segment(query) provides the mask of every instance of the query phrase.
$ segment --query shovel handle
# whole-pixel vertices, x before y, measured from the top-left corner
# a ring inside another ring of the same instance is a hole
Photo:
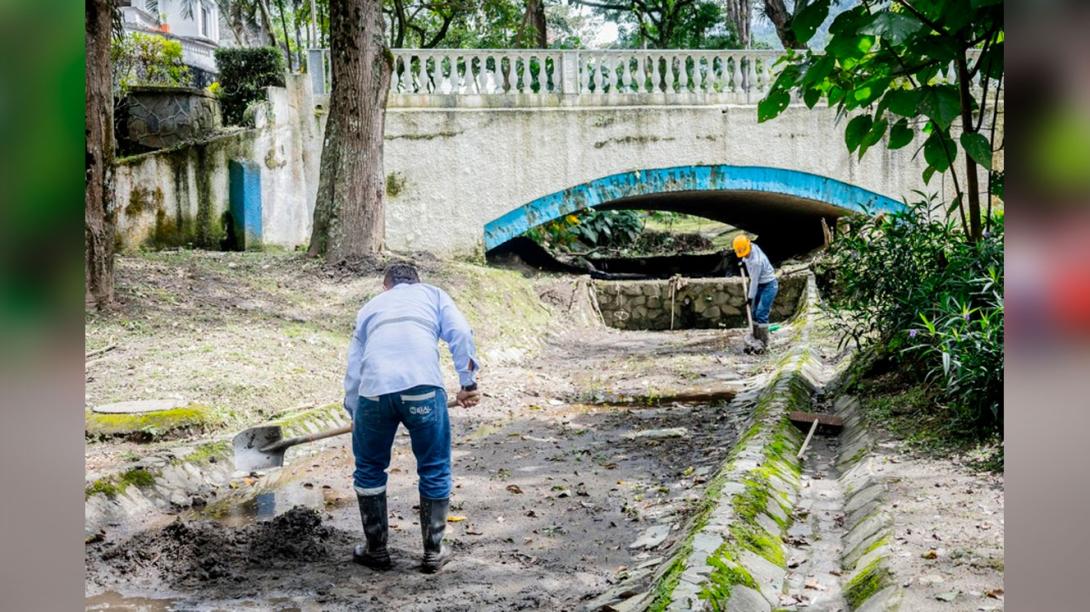
[[[334,429],[315,433],[281,440],[260,449],[260,451],[266,453],[279,451],[296,445],[308,443],[345,434],[351,432],[354,424],[350,423]],[[453,398],[448,401],[448,407],[452,407],[458,404],[457,398]]]
[[[750,308],[749,295],[748,279],[746,274],[744,265],[740,263],[740,270],[743,283],[743,288],[745,300],[747,319],[751,329],[753,326],[752,312]]]

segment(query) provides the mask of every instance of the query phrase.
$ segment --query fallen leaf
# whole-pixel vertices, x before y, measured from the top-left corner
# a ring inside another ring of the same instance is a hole
[[[519,486],[515,484],[511,484],[506,487],[506,490],[513,494],[522,494],[523,492]]]
[[[930,549],[921,555],[923,559],[933,560],[938,558],[938,552],[934,549]]]
[[[805,581],[804,587],[807,589],[817,590],[822,591],[826,590],[826,587],[822,585],[815,579],[812,578]]]
[[[466,516],[456,515],[450,515],[447,519],[448,522],[454,523],[461,522],[466,520]]]
[[[993,589],[984,592],[985,596],[990,598],[997,599],[1001,598],[1004,594],[1004,589],[1001,587]]]

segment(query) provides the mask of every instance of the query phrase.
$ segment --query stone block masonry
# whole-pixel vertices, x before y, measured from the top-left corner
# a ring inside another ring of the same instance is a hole
[[[596,297],[605,323],[613,328],[638,330],[658,330],[704,328],[729,328],[744,327],[747,323],[744,289],[740,277],[716,278],[629,281],[595,281]],[[780,287],[770,318],[773,322],[786,320],[796,313],[806,285],[806,275],[802,274],[780,275]]]

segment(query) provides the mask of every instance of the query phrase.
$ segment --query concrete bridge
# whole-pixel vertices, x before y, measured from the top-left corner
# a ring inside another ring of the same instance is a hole
[[[758,125],[756,108],[772,80],[779,51],[728,51],[396,50],[386,124],[387,245],[393,250],[423,250],[447,256],[491,249],[528,228],[586,206],[690,211],[758,233],[766,248],[804,249],[821,241],[820,217],[832,218],[866,206],[890,209],[915,190],[945,190],[939,176],[926,188],[920,178],[924,164],[911,147],[892,152],[878,145],[861,161],[848,154],[843,142],[843,122],[832,109],[794,104],[774,121]],[[179,245],[215,246],[225,231],[231,188],[228,161],[245,160],[257,175],[261,243],[292,248],[308,242],[327,107],[326,51],[311,50],[308,74],[289,76],[286,88],[269,88],[269,103],[258,109],[256,128],[232,131],[209,142],[127,158],[119,164],[116,178],[119,243],[123,249]]]
[[[774,121],[758,125],[755,106],[769,88],[779,51],[539,51],[407,50],[396,52],[386,129],[387,236],[389,248],[450,253],[493,248],[528,228],[583,207],[637,208],[682,211],[713,218],[764,235],[764,241],[821,243],[820,217],[832,218],[867,206],[892,209],[914,189],[922,189],[922,159],[913,159],[912,147],[892,152],[876,146],[862,162],[848,153],[843,141],[843,126],[832,109],[794,104]],[[321,104],[322,72],[310,72]],[[314,53],[312,65],[321,66],[321,52]]]

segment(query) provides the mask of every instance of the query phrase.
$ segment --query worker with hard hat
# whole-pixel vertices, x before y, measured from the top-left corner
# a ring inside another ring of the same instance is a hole
[[[752,336],[763,350],[769,345],[769,316],[773,302],[778,292],[778,284],[773,267],[765,253],[744,234],[740,234],[733,239],[732,246],[737,257],[744,263],[749,279],[747,300],[752,312]]]

